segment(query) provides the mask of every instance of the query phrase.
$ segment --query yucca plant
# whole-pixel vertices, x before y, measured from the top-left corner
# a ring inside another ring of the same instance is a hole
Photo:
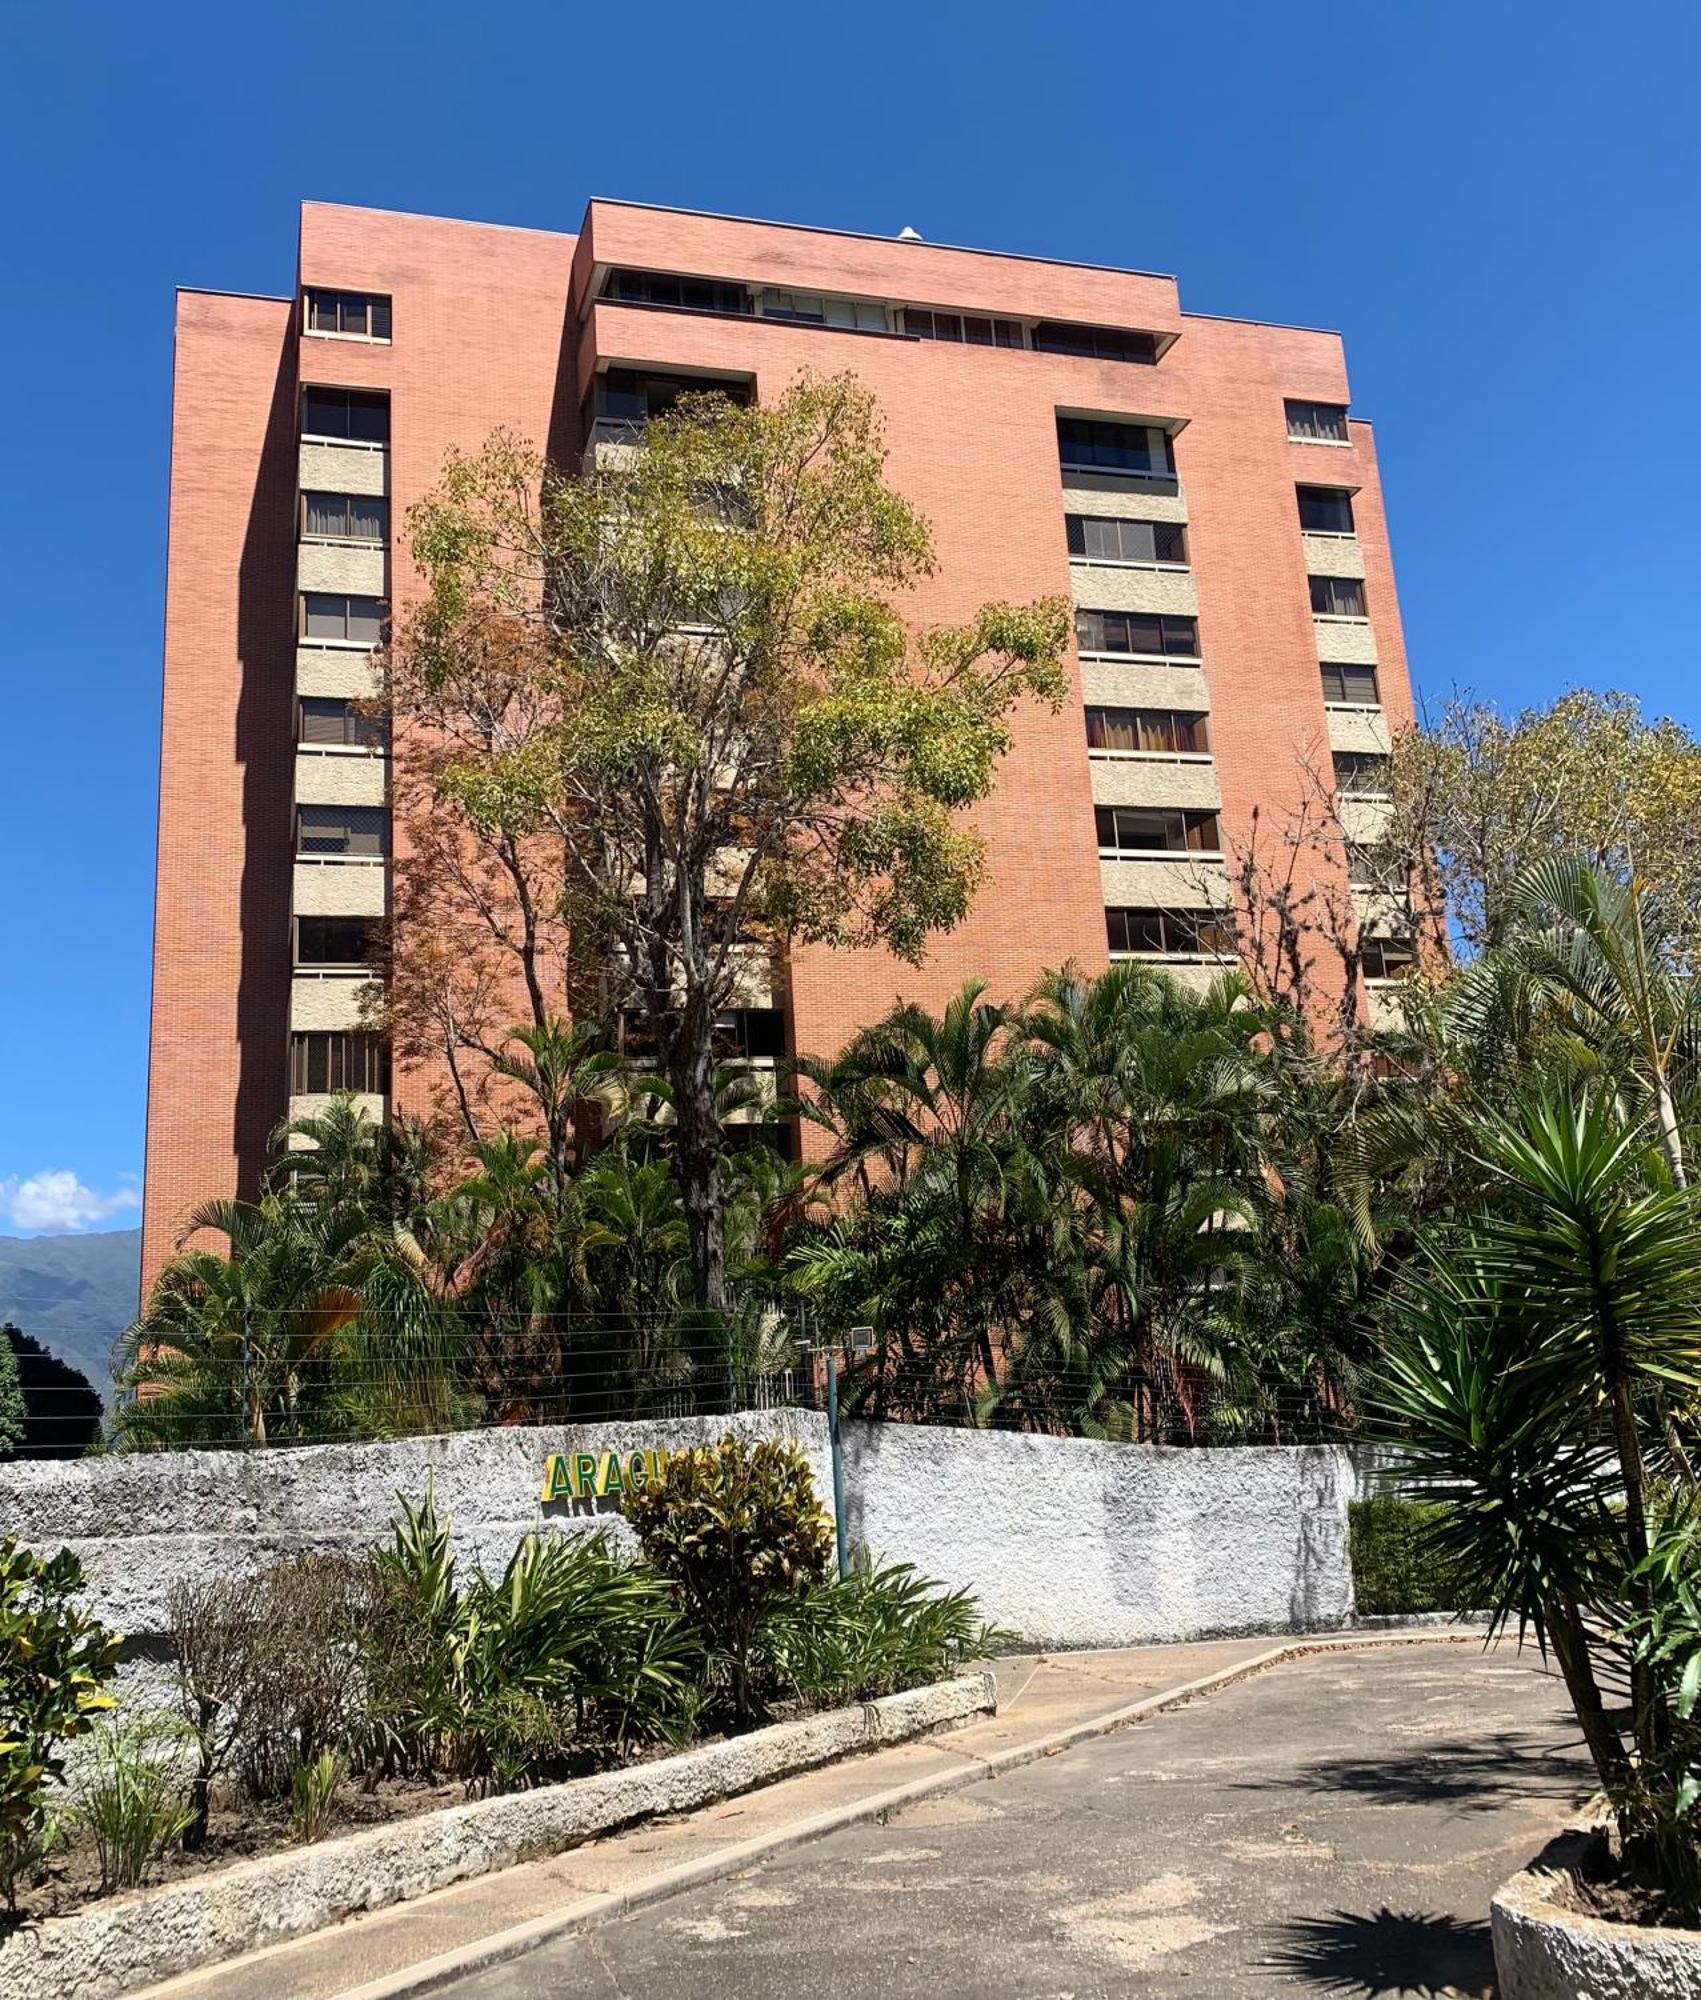
[[[1603,1786],[1616,1803],[1627,1856],[1669,1882],[1673,1870],[1648,1787],[1670,1764],[1676,1701],[1650,1638],[1670,1597],[1670,1574],[1651,1561],[1651,1499],[1657,1477],[1670,1470],[1658,1404],[1665,1389],[1691,1395],[1701,1380],[1701,1215],[1693,1195],[1672,1185],[1647,1128],[1622,1124],[1604,1099],[1581,1095],[1530,1100],[1511,1117],[1480,1114],[1473,1161],[1483,1177],[1479,1210],[1460,1227],[1431,1239],[1394,1298],[1390,1338],[1371,1394],[1404,1446],[1408,1479],[1451,1502],[1432,1529],[1434,1546],[1477,1582],[1498,1626],[1514,1620],[1554,1652]],[[1605,1710],[1599,1664],[1629,1607],[1631,1714],[1627,1735]]]

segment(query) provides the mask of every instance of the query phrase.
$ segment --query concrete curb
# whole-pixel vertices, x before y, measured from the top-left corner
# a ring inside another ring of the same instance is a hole
[[[682,1892],[733,1875],[757,1860],[792,1849],[920,1800],[965,1788],[1230,1686],[1276,1666],[1315,1654],[1478,1640],[1481,1628],[1453,1631],[1431,1628],[1410,1633],[1382,1632],[1294,1639],[1241,1662],[985,1757],[956,1745],[946,1745],[965,1759],[963,1769],[909,1781],[648,1876],[626,1888],[584,1897],[541,1916],[338,1993],[334,2000],[405,2000],[432,1992],[457,1979],[522,1956],[566,1934],[654,1905]]]
[[[994,1678],[984,1670],[887,1697],[790,1721],[651,1761],[563,1783],[426,1812],[310,1846],[288,1848],[23,1927],[0,1943],[0,1995],[5,2000],[101,2000],[284,1946],[351,1916],[382,1908],[547,1855],[655,1816],[690,1812],[782,1778],[953,1727],[996,1709]]]

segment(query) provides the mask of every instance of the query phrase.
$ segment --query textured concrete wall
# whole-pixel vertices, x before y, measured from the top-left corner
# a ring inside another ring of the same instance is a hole
[[[848,1423],[844,1428],[848,1530],[854,1544],[976,1593],[985,1615],[1039,1644],[1088,1645],[1339,1625],[1352,1611],[1344,1526],[1356,1475],[1346,1453],[1328,1449],[1167,1450],[1075,1440]],[[825,1503],[832,1494],[825,1420],[807,1412],[596,1427],[516,1429],[356,1446],[129,1456],[0,1468],[0,1529],[39,1544],[69,1543],[83,1558],[101,1612],[135,1639],[163,1633],[167,1590],[174,1578],[246,1570],[299,1549],[360,1549],[386,1537],[399,1493],[417,1499],[432,1479],[465,1557],[497,1567],[522,1535],[546,1524],[631,1538],[619,1513],[540,1500],[545,1458],[551,1451],[683,1446],[725,1433],[794,1436],[808,1454]]]

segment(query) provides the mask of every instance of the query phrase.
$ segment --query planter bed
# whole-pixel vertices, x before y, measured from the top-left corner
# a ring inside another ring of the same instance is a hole
[[[307,1846],[296,1846],[90,1905],[76,1914],[25,1925],[0,1940],[0,2000],[99,2000],[469,1878],[564,1849],[647,1817],[688,1811],[806,1769],[966,1721],[995,1707],[993,1676],[980,1672],[861,1704],[775,1725],[674,1755],[565,1783],[429,1811]]]
[[[1493,1947],[1501,2000],[1695,2000],[1701,1993],[1701,1931],[1607,1920],[1586,1911],[1577,1883],[1601,1848],[1601,1835],[1583,1828],[1553,1840],[1532,1865],[1499,1889],[1492,1902]]]

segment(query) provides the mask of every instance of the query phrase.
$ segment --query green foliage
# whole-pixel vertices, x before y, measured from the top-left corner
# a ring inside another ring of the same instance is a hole
[[[945,1590],[906,1565],[859,1564],[846,1576],[774,1599],[761,1618],[756,1647],[759,1673],[791,1695],[820,1704],[873,1699],[942,1678],[1008,1644],[1013,1636],[985,1625],[969,1592]]]
[[[391,1545],[374,1559],[376,1614],[368,1663],[367,1754],[383,1768],[446,1769],[474,1790],[503,1790],[544,1782],[626,1755],[636,1745],[686,1734],[695,1715],[699,1653],[660,1579],[643,1567],[621,1562],[602,1536],[532,1535],[520,1543],[499,1578],[475,1570],[464,1585],[458,1580],[449,1524],[429,1491],[419,1508],[404,1504]]]
[[[1611,1797],[1621,1821],[1653,1851],[1652,1877],[1671,1899],[1676,1916],[1691,1927],[1701,1921],[1701,1520],[1692,1496],[1664,1521],[1636,1575],[1644,1602],[1618,1633],[1634,1667],[1647,1677],[1664,1725],[1637,1767]]]
[[[47,1841],[49,1788],[63,1776],[62,1744],[87,1732],[114,1700],[105,1688],[117,1664],[121,1640],[78,1606],[84,1579],[78,1559],[65,1548],[52,1557],[35,1556],[10,1537],[0,1541],[0,1884],[13,1908],[19,1877],[37,1863]]]
[[[831,1528],[817,1498],[808,1461],[794,1444],[778,1440],[747,1441],[730,1434],[718,1446],[671,1453],[663,1476],[629,1499],[627,1510],[651,1564],[676,1587],[681,1605],[713,1658],[728,1674],[734,1710],[741,1722],[756,1713],[759,1699],[752,1678],[752,1650],[765,1613],[772,1603],[822,1581],[832,1548]]]
[[[1418,1501],[1390,1493],[1349,1504],[1349,1543],[1356,1607],[1361,1615],[1413,1615],[1440,1612],[1466,1612],[1481,1608],[1468,1571],[1437,1542],[1436,1531],[1448,1517],[1447,1503]]]
[[[18,1371],[17,1358],[9,1337],[10,1328],[0,1325],[0,1460],[9,1457],[23,1445],[26,1435],[27,1413]]]
[[[145,1715],[134,1720],[103,1725],[93,1736],[86,1768],[81,1773],[74,1823],[91,1836],[99,1857],[101,1893],[141,1887],[165,1852],[183,1837],[194,1819],[194,1808],[185,1789],[184,1756],[187,1732],[174,1717]]]
[[[291,1836],[300,1843],[313,1843],[320,1839],[328,1828],[334,1809],[336,1792],[344,1771],[342,1759],[334,1750],[324,1749],[314,1758],[299,1765],[291,1777]]]

